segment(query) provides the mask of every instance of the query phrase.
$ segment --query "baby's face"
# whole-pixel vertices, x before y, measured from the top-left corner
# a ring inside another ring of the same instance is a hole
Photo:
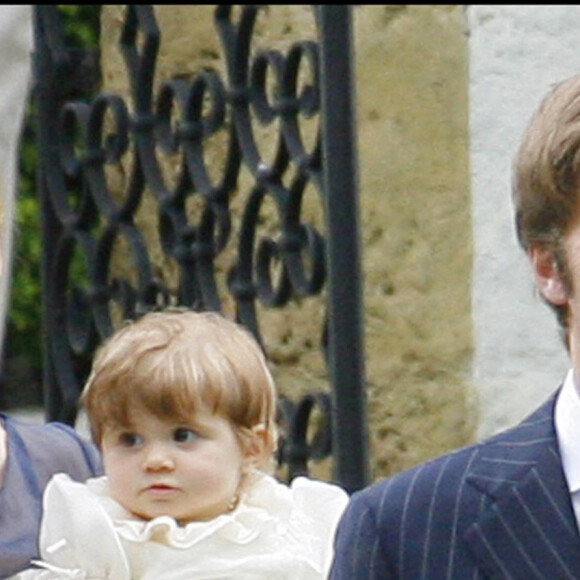
[[[148,520],[161,515],[171,516],[181,523],[210,519],[226,512],[238,491],[245,462],[245,456],[231,423],[222,417],[203,412],[195,414],[191,423],[186,425],[169,420],[162,420],[144,411],[135,411],[132,415],[130,429],[105,427],[102,440],[102,448],[105,471],[109,479],[111,496],[137,516]]]

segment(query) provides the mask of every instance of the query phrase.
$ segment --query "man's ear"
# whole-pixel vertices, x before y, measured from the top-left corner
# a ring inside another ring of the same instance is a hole
[[[543,246],[535,245],[528,252],[532,265],[535,282],[538,289],[546,301],[556,306],[562,306],[568,304],[568,294],[556,261],[553,250]]]

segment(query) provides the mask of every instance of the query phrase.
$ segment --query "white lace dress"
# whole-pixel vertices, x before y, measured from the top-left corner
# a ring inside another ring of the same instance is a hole
[[[42,558],[41,569],[28,570],[16,576],[17,580],[70,580],[100,579],[123,580],[324,580],[330,567],[335,529],[348,500],[347,494],[338,486],[302,477],[296,478],[289,487],[267,475],[256,473],[255,482],[241,498],[235,510],[206,522],[194,522],[181,526],[172,518],[163,516],[147,521],[137,519],[109,497],[106,477],[90,479],[86,484],[79,484],[63,474],[56,475],[46,488],[40,544]]]

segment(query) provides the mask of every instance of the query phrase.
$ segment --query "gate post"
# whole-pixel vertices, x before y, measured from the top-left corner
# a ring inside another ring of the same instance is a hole
[[[351,7],[347,5],[321,5],[319,9],[321,40],[321,90],[323,175],[328,231],[328,250],[329,282],[328,295],[329,369],[334,392],[333,431],[333,454],[335,462],[335,477],[349,492],[359,489],[368,483],[369,475],[368,461],[362,306],[359,227],[357,137],[355,122],[355,90],[353,63]]]

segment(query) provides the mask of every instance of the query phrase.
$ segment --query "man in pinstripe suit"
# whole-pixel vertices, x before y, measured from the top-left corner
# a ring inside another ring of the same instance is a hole
[[[549,400],[521,424],[486,441],[450,453],[375,484],[353,496],[339,527],[335,544],[335,559],[330,576],[331,580],[481,580],[580,579],[580,388],[580,75],[558,84],[546,97],[528,126],[515,161],[514,197],[518,237],[532,264],[535,281],[541,296],[555,312],[573,365],[563,384]]]

